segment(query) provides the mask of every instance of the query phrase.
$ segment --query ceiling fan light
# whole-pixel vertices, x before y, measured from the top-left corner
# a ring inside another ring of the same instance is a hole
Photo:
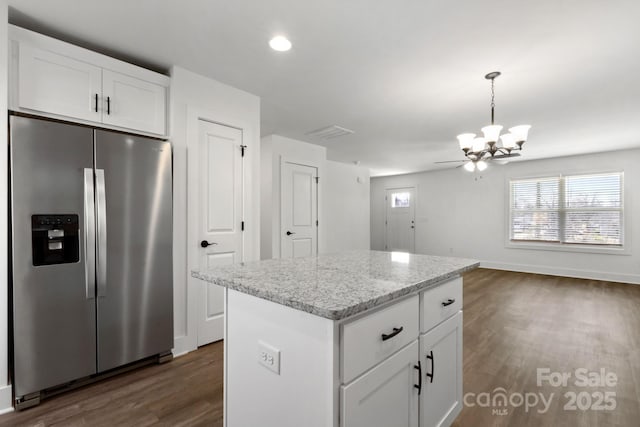
[[[476,135],[472,133],[465,133],[457,136],[458,142],[459,140],[459,145],[462,150],[467,150],[471,148],[473,143],[473,139],[474,139]]]
[[[514,149],[516,146],[515,138],[513,134],[509,133],[501,135],[500,140],[501,138],[503,148],[510,150]]]
[[[520,126],[516,126],[509,129],[510,133],[514,136],[514,140],[516,143],[520,142],[524,142],[527,140],[528,132],[531,127],[530,125],[518,125]]]
[[[482,151],[485,149],[486,139],[482,137],[478,137],[473,139],[472,147],[472,151],[477,153],[478,152]]]
[[[470,161],[464,165],[464,169],[469,172],[473,172],[475,169],[476,168],[475,163]]]
[[[489,142],[497,142],[499,139],[500,133],[503,127],[504,126],[498,125],[488,125],[490,126],[486,126],[481,129],[484,135],[484,138]]]
[[[476,166],[477,170],[481,172],[485,170],[488,166],[488,165],[485,161],[481,160],[477,162],[476,161]]]

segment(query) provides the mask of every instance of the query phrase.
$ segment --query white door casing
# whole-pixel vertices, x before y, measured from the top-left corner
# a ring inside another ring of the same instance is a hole
[[[191,268],[204,269],[243,261],[243,134],[242,130],[202,120],[198,120],[198,143],[189,153],[190,168],[197,169],[190,172],[193,178],[189,185],[189,208],[194,210],[194,215],[190,217],[190,227],[195,227],[195,231],[190,234],[189,243],[192,247],[190,253],[194,254],[190,260]],[[198,280],[196,287],[200,307],[197,326],[197,345],[200,346],[224,338],[224,288]]]
[[[318,246],[318,167],[305,165],[282,160],[281,165],[281,208],[280,245],[282,258],[313,256],[317,254]]]
[[[414,188],[398,188],[396,189],[387,189],[385,197],[386,213],[385,228],[385,249],[389,251],[415,252],[415,203],[416,201]]]

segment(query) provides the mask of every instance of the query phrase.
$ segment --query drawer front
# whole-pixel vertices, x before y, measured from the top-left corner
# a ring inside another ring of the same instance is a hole
[[[421,311],[421,324],[420,331],[425,333],[443,321],[452,316],[462,309],[463,290],[462,285],[463,281],[460,277],[422,292],[420,295]]]
[[[414,340],[419,335],[419,296],[415,295],[376,312],[343,325],[341,337],[342,381],[345,385],[368,369],[374,366]]]

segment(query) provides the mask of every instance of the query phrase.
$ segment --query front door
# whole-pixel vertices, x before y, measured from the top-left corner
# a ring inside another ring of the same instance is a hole
[[[317,171],[316,167],[283,161],[281,165],[281,227],[280,231],[281,251],[281,258],[290,258],[312,256],[317,254]]]
[[[392,251],[415,252],[415,188],[399,188],[397,189],[387,189],[385,198],[386,210],[386,225],[385,250]]]
[[[190,240],[194,255],[191,261],[192,268],[209,269],[243,261],[243,162],[242,158],[243,138],[242,130],[205,121],[199,120],[198,143],[191,152],[189,157],[190,163],[195,169],[189,184],[189,207],[194,209],[193,225],[196,229]],[[200,280],[191,282],[196,284],[200,305],[198,317],[197,344],[200,346],[224,338],[224,288]]]

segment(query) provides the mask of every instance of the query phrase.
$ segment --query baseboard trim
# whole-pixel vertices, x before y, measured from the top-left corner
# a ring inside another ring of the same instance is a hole
[[[1,387],[0,388],[0,414],[3,414],[14,411],[12,403],[12,385],[6,385]]]
[[[191,337],[186,336],[174,337],[174,347],[172,350],[173,356],[174,358],[182,356],[188,353],[197,349],[198,348],[193,346]]]
[[[521,264],[500,263],[488,261],[482,261],[480,267],[483,268],[512,271],[519,272],[576,278],[594,280],[598,280],[623,283],[632,284],[640,284],[640,275],[626,274],[587,270],[582,270],[567,268],[561,268],[545,266]]]

